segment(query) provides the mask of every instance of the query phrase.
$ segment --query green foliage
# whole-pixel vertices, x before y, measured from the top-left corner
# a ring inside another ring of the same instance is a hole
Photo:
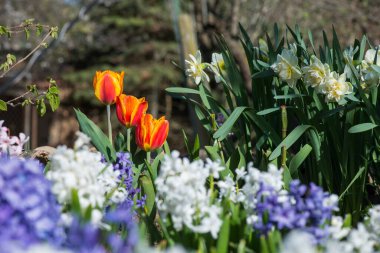
[[[269,162],[284,166],[285,179],[298,178],[305,183],[314,182],[341,196],[341,212],[352,213],[353,222],[357,222],[360,216],[360,212],[366,205],[366,182],[371,168],[379,168],[380,132],[380,125],[378,81],[376,87],[363,86],[362,75],[362,62],[367,49],[367,42],[365,36],[351,48],[343,49],[334,28],[332,32],[332,41],[328,40],[327,34],[323,32],[323,44],[316,48],[312,34],[308,32],[309,46],[297,25],[294,29],[287,27],[287,36],[281,35],[279,28],[275,24],[273,38],[268,35],[255,46],[245,29],[241,27],[241,43],[246,55],[251,77],[251,92],[243,81],[243,75],[223,37],[217,37],[220,52],[224,59],[225,71],[220,72],[222,76],[220,86],[224,91],[224,101],[220,100],[204,81],[195,89],[173,87],[166,89],[167,92],[188,101],[194,108],[199,119],[209,134],[211,143],[219,144],[204,147],[210,156],[215,159],[238,157],[240,161],[248,162],[252,161],[256,167],[265,170]],[[305,85],[304,77],[299,78],[292,88],[276,74],[273,66],[284,49],[292,50],[297,58],[297,65],[301,67],[308,66],[313,55],[329,66],[330,70],[340,74],[345,73],[353,87],[353,92],[345,96],[337,102],[327,101],[323,94],[312,87]],[[219,113],[225,117],[224,124],[215,127],[211,116]],[[229,170],[234,171],[239,162],[226,162]],[[380,173],[375,169],[370,177],[380,180]],[[380,67],[373,63],[373,69],[379,73]],[[285,116],[281,114],[281,107],[287,108]],[[194,96],[199,97],[201,103],[194,100]],[[237,148],[241,154],[237,157]]]
[[[115,161],[116,157],[116,153],[114,148],[111,144],[110,141],[104,133],[100,130],[98,126],[89,119],[88,118],[85,114],[83,114],[80,110],[74,109],[76,114],[77,118],[81,131],[90,137],[93,144],[98,150],[100,152],[104,155],[105,159],[109,162],[111,162]]]

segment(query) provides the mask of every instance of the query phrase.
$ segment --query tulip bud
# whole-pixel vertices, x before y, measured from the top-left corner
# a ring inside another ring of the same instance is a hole
[[[116,98],[122,93],[123,89],[123,82],[124,72],[118,73],[108,70],[102,72],[98,71],[96,73],[93,80],[93,85],[96,97],[104,104],[108,105],[112,104],[116,102]]]
[[[116,103],[116,111],[119,122],[124,125],[128,128],[136,126],[140,123],[141,119],[142,116],[146,113],[148,106],[148,102],[143,98],[138,99],[136,97],[123,94],[122,94],[117,98]]]
[[[146,151],[150,151],[158,148],[162,146],[166,139],[168,135],[169,129],[169,123],[164,116],[158,119],[154,119],[151,114],[145,114],[141,119],[140,124],[137,125],[136,132],[136,142],[138,146],[142,149]]]

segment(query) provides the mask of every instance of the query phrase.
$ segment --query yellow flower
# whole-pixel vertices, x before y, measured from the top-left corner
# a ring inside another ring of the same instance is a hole
[[[329,64],[323,64],[317,57],[313,55],[310,60],[310,65],[302,68],[305,84],[319,90],[321,90],[323,85],[324,85],[326,77],[328,77],[330,73],[330,69],[328,65]]]
[[[346,95],[352,93],[352,87],[351,83],[347,82],[346,81],[346,76],[347,75],[343,74],[339,76],[339,74],[335,72],[331,72],[329,76],[326,79],[325,85],[322,88],[322,93],[326,95],[326,102],[334,102],[332,101],[338,102]]]
[[[297,80],[301,78],[302,74],[302,73],[298,65],[298,59],[296,55],[290,50],[284,48],[281,54],[282,55],[277,55],[277,59],[276,63],[271,66],[271,67],[278,75],[280,79],[288,83],[289,86],[293,88],[297,81]]]

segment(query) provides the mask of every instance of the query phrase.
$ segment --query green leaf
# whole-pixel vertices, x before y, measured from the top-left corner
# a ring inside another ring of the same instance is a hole
[[[378,127],[378,125],[371,123],[362,123],[351,127],[348,131],[350,133],[359,133],[371,130],[372,129]]]
[[[108,162],[112,162],[116,160],[116,153],[108,138],[95,123],[88,119],[86,115],[81,112],[80,110],[74,109],[76,114],[76,115],[81,131],[90,137],[93,144],[97,149],[97,150],[103,154]]]
[[[180,87],[168,87],[170,88],[166,88],[165,91],[169,93],[176,93],[191,94],[195,94],[199,95],[199,91],[195,89]]]
[[[281,148],[285,146],[287,150],[288,149],[289,149],[308,129],[313,128],[311,125],[300,125],[302,126],[298,126],[281,142],[271,154],[269,158],[270,162],[280,156],[281,152]]]
[[[240,116],[247,108],[248,107],[236,107],[229,117],[228,118],[218,130],[214,133],[213,138],[216,139],[222,140],[226,138],[230,132],[233,126]]]
[[[261,116],[269,114],[273,112],[281,110],[280,109],[280,107],[275,107],[277,108],[271,108],[267,109],[257,112],[257,115],[261,115]]]
[[[307,96],[308,95],[300,94],[289,94],[287,95],[278,95],[274,96],[274,99],[288,99],[299,98]]]
[[[81,214],[81,208],[79,199],[78,195],[78,191],[75,189],[71,189],[71,211],[77,214]]]
[[[46,106],[45,101],[42,97],[41,99],[39,99],[36,101],[37,105],[37,111],[41,117],[44,116],[45,112],[46,114]]]
[[[346,188],[341,194],[339,197],[339,200],[344,197],[344,196],[346,193],[357,179],[359,178],[366,169],[366,167],[362,167],[357,173],[350,183]]]
[[[7,103],[3,100],[0,99],[0,111],[7,111]]]
[[[142,193],[146,195],[146,199],[145,206],[147,209],[147,213],[150,217],[152,211],[154,207],[155,201],[155,193],[153,183],[151,179],[147,176],[145,175],[141,175],[139,179],[140,183],[142,187]]]
[[[218,235],[217,246],[217,251],[215,252],[222,253],[227,253],[228,251],[229,236],[230,230],[230,216],[228,213],[224,218],[223,223],[221,227],[220,231]]]
[[[289,166],[289,170],[293,178],[298,178],[298,174],[297,174],[299,166],[301,165],[310,153],[312,151],[312,147],[308,144],[306,144],[306,145],[302,147],[298,153],[291,159]]]

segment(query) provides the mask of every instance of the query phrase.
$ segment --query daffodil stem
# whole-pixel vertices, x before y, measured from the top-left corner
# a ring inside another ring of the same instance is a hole
[[[283,140],[286,138],[287,134],[287,125],[288,127],[287,114],[286,107],[287,106],[283,105],[281,107],[282,126],[282,138]],[[284,168],[286,165],[286,146],[283,146],[282,149],[281,162],[281,166]]]
[[[113,145],[112,134],[111,118],[110,105],[107,105],[107,116],[108,130],[108,134],[111,145]]]
[[[131,152],[131,150],[130,146],[131,140],[130,141],[131,137],[131,128],[128,128],[127,131],[127,151],[130,152]]]

